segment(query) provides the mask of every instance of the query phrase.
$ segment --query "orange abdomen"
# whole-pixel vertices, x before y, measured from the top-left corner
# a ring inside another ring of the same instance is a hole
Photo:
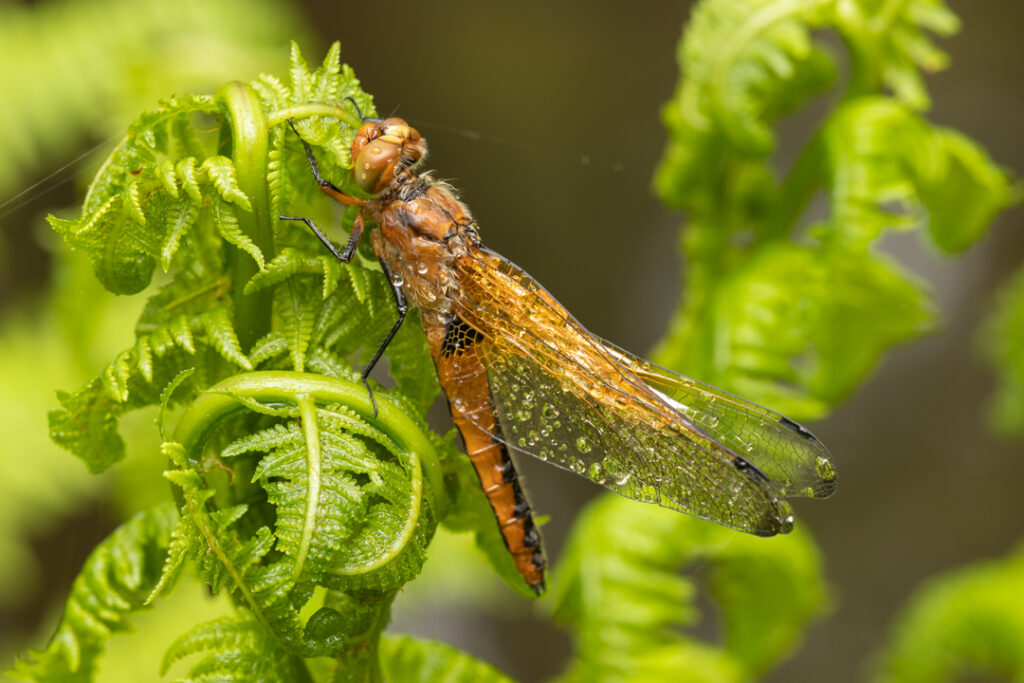
[[[540,537],[506,445],[501,440],[501,428],[494,413],[487,374],[479,356],[478,344],[487,343],[479,332],[456,318],[443,330],[426,330],[440,381],[448,401],[453,420],[464,441],[466,452],[474,467],[496,518],[507,548],[513,556],[517,570],[539,595],[544,589],[544,560]]]

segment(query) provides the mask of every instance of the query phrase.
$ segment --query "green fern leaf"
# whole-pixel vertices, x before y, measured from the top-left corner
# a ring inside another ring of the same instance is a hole
[[[1006,173],[995,166],[973,142],[929,123],[912,109],[924,102],[914,83],[920,69],[940,68],[945,58],[930,43],[926,33],[953,30],[956,22],[940,0],[910,0],[879,12],[876,0],[858,0],[839,7],[828,1],[704,0],[697,8],[680,50],[684,78],[664,112],[671,139],[654,182],[666,203],[689,210],[690,218],[682,244],[687,266],[684,299],[655,355],[656,361],[804,420],[819,417],[863,380],[888,349],[932,330],[937,316],[923,287],[873,250],[887,231],[927,226],[936,245],[947,251],[962,250],[980,238],[997,212],[1021,199]],[[847,95],[824,122],[781,184],[767,159],[775,143],[774,128],[781,114],[807,100],[831,80],[832,60],[812,39],[812,30],[835,28],[852,54]],[[823,225],[800,225],[807,203],[823,188],[829,189],[830,216]],[[897,97],[883,97],[885,86],[898,91]]]
[[[696,6],[679,50],[680,67],[687,75],[662,113],[670,138],[664,158],[656,174],[655,185],[664,202],[680,208],[691,208],[691,198],[717,184],[716,173],[708,173],[709,161],[720,172],[743,159],[761,159],[771,152],[776,141],[770,125],[781,115],[828,85],[834,78],[834,68],[825,51],[810,40],[810,31],[826,22],[832,3],[819,0],[799,0],[781,5],[770,0],[708,0]]]
[[[510,679],[495,668],[452,647],[438,642],[398,635],[384,637],[381,642],[381,661],[385,679],[392,681],[430,681],[443,680],[450,683],[512,683]]]
[[[65,607],[65,613],[52,640],[45,650],[34,652],[18,662],[14,670],[17,675],[39,681],[92,681],[98,659],[101,655],[106,641],[113,635],[129,628],[128,617],[144,607],[146,597],[157,583],[159,576],[156,570],[166,553],[177,515],[172,505],[164,505],[136,515],[116,530],[91,553],[75,581]]]
[[[872,62],[870,76],[876,78],[912,109],[923,110],[931,103],[920,72],[932,73],[943,69],[949,64],[948,56],[934,45],[927,33],[929,31],[941,36],[953,35],[959,28],[959,20],[946,6],[943,0],[909,0],[881,11],[877,0],[858,0],[845,6],[837,14],[840,30],[851,42],[859,57]]]
[[[232,161],[226,157],[219,155],[207,158],[202,165],[202,170],[209,177],[221,198],[226,202],[234,204],[246,212],[252,212],[252,205],[249,199],[239,187],[236,173]]]
[[[211,308],[203,313],[199,318],[204,328],[212,346],[228,361],[247,370],[253,370],[252,362],[242,353],[240,343],[235,332],[230,312],[225,308]]]
[[[85,463],[91,472],[101,472],[125,457],[125,445],[117,431],[117,419],[124,411],[124,406],[112,400],[98,378],[74,394],[59,391],[57,396],[62,408],[52,410],[49,414],[50,435],[54,442],[72,452]]]
[[[750,680],[758,678],[796,643],[807,621],[821,611],[825,594],[819,557],[809,539],[799,532],[767,542],[652,506],[645,506],[607,495],[590,506],[578,522],[554,577],[555,616],[575,632],[576,655],[565,680],[592,681],[631,680]],[[697,622],[695,586],[678,571],[694,563],[701,564],[712,598],[722,611],[724,640],[718,648],[696,641],[681,629]],[[694,671],[682,666],[681,653],[698,654],[697,661],[713,668]]]
[[[948,252],[963,250],[978,240],[997,213],[1017,200],[1006,174],[995,166],[977,145],[956,133],[929,124],[894,99],[865,97],[853,101],[837,110],[824,131],[832,180],[833,226],[846,247],[863,248],[880,237],[887,228],[912,227],[929,218],[930,233],[937,246]]]
[[[1024,270],[1018,270],[1009,283],[1004,286],[998,296],[996,309],[990,315],[980,331],[981,341],[997,379],[997,390],[989,408],[991,422],[997,431],[1009,436],[1018,436],[1024,432]]]
[[[252,681],[298,681],[308,678],[308,673],[300,659],[282,649],[279,642],[256,620],[244,617],[220,619],[200,626],[177,639],[166,652],[160,668],[161,675],[165,674],[173,663],[195,654],[204,653],[203,658],[190,669],[189,676],[182,681],[237,681],[241,683]]]
[[[202,202],[203,197],[200,189],[198,179],[199,173],[196,163],[195,157],[189,156],[178,161],[175,169],[177,177],[180,179],[182,188],[188,196],[198,203]]]
[[[238,219],[234,209],[231,205],[223,201],[215,200],[212,204],[213,219],[219,234],[223,239],[249,254],[256,263],[261,271],[264,267],[264,257],[261,250],[240,227]]]
[[[881,683],[915,683],[954,681],[968,679],[1020,680],[1024,675],[1024,600],[1020,588],[1024,580],[1024,550],[1019,549],[1007,557],[958,570],[929,581],[917,590],[903,609],[891,631],[888,644],[877,661],[875,680]]]
[[[166,235],[160,249],[160,266],[166,272],[170,269],[172,259],[177,252],[183,239],[187,236],[195,224],[199,216],[198,206],[193,197],[192,201],[182,200],[172,203],[167,218]],[[174,196],[178,196],[175,191]]]

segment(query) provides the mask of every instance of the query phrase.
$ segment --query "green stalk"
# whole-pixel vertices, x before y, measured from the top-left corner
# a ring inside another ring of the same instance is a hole
[[[238,211],[239,227],[262,252],[266,261],[270,261],[274,255],[273,226],[275,218],[270,215],[270,201],[267,183],[268,161],[268,123],[257,94],[249,85],[239,82],[231,82],[219,89],[215,97],[225,108],[231,133],[221,142],[231,147],[223,152],[230,155],[237,172],[239,187],[251,199],[252,213]],[[249,255],[227,244],[227,259],[231,276],[231,289],[234,306],[235,329],[243,350],[248,351],[254,342],[270,331],[272,291],[269,287],[247,295],[243,291],[246,284],[258,271],[256,264]]]

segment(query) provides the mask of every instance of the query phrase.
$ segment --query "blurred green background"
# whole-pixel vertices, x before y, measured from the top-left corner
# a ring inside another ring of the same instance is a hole
[[[0,141],[11,174],[0,177],[0,202],[25,190],[122,128],[138,110],[173,91],[154,92],[147,73],[183,92],[287,68],[287,39],[297,38],[313,63],[335,38],[382,113],[396,112],[416,125],[432,144],[428,166],[457,186],[480,224],[484,242],[529,271],[592,331],[641,354],[658,340],[679,293],[678,233],[683,217],[661,208],[648,188],[666,138],[657,113],[677,81],[676,48],[691,2],[645,3],[628,11],[617,2],[423,2],[274,4],[225,2],[225,38],[203,35],[200,4],[180,3],[196,20],[177,25],[154,9],[133,16],[125,3],[71,2],[82,14],[49,40],[58,2],[0,6],[6,32],[22,21],[38,25],[39,40],[5,47],[4,83],[23,94],[2,106]],[[880,648],[895,612],[924,579],[942,571],[1006,554],[1022,539],[1024,462],[1021,444],[997,440],[986,425],[985,409],[994,384],[979,352],[979,324],[992,308],[995,292],[1024,260],[1024,209],[1003,213],[984,242],[956,260],[940,256],[911,234],[887,238],[885,249],[931,283],[945,322],[939,333],[890,355],[874,377],[814,430],[833,450],[840,473],[839,493],[826,503],[799,504],[799,523],[811,529],[823,553],[836,607],[810,628],[803,648],[771,675],[774,681],[852,681],[865,679],[870,656]],[[113,527],[126,504],[110,491],[131,489],[130,472],[93,483],[80,462],[66,455],[41,476],[29,467],[47,452],[45,414],[55,389],[73,389],[131,340],[132,315],[109,303],[75,268],[54,270],[51,251],[63,249],[42,220],[45,214],[72,205],[108,146],[0,208],[0,358],[0,401],[14,434],[0,454],[0,475],[40,479],[21,487],[38,495],[0,504],[5,524],[17,528],[0,541],[0,560],[13,574],[0,592],[0,642],[6,655],[51,620],[86,553]],[[950,1],[964,23],[960,34],[938,43],[952,55],[953,67],[927,79],[934,103],[928,118],[967,133],[1018,174],[1024,169],[1021,4],[1004,0]],[[445,598],[426,608],[402,610],[400,597],[393,629],[439,638],[490,661],[518,680],[534,680],[559,671],[569,651],[569,639],[516,601],[511,610],[469,609]],[[599,487],[539,462],[521,463],[535,509],[553,517],[544,532],[549,554],[557,556],[576,511]],[[88,103],[88,123],[61,124],[60,113],[87,108],[71,91],[65,108],[34,114],[28,86],[45,80],[49,64],[60,64],[109,87]],[[47,322],[46,286],[56,276],[72,279],[89,304],[72,297],[63,306],[111,307],[104,336]],[[113,40],[120,22],[149,22],[152,40],[125,43],[126,59],[108,61],[84,48],[97,6],[120,6],[126,14],[105,13]],[[784,167],[812,130],[814,116],[786,122],[778,162]],[[201,45],[214,48],[210,62],[192,65],[179,57]],[[273,31],[245,19],[258,12],[274,13]],[[14,58],[38,71],[34,80],[12,67]],[[68,334],[81,353],[68,355]],[[109,346],[97,349],[90,333]],[[124,336],[107,340],[111,328]]]

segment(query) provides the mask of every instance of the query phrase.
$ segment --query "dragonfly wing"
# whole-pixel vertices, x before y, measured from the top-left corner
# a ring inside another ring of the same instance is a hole
[[[771,535],[791,530],[792,512],[782,499],[782,489],[753,463],[730,449],[683,415],[666,396],[643,383],[631,369],[618,360],[618,353],[585,330],[535,280],[500,256],[481,249],[459,260],[460,297],[456,297],[456,315],[481,334],[474,347],[488,376],[492,406],[456,406],[467,418],[513,448],[581,474],[629,498],[685,512],[754,534]],[[494,413],[499,425],[488,425],[488,414]]]
[[[792,420],[761,406],[712,386],[670,371],[605,342],[617,361],[650,387],[665,395],[674,407],[692,422],[709,433],[722,445],[746,458],[778,484],[783,495],[825,498],[835,493],[836,475],[831,455],[826,447],[808,430]]]

